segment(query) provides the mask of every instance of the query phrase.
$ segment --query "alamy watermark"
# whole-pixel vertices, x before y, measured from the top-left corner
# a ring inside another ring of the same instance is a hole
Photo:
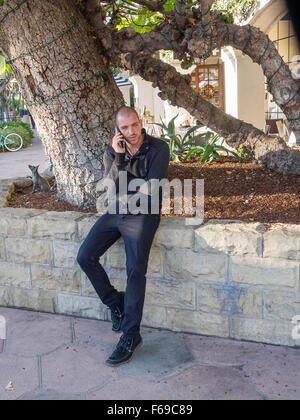
[[[203,220],[204,216],[204,179],[187,179],[181,180],[176,178],[171,181],[165,178],[161,180],[153,179],[146,181],[141,178],[136,178],[129,181],[127,171],[120,171],[118,179],[119,190],[117,194],[115,181],[108,177],[101,179],[96,186],[96,191],[103,193],[97,198],[96,206],[98,213],[121,214],[160,214],[160,199],[162,206],[162,212],[169,215],[173,206],[174,215],[181,215],[192,216]]]

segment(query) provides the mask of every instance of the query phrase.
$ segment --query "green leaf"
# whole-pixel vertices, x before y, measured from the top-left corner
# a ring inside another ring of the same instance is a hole
[[[190,137],[192,133],[193,133],[201,127],[199,126],[195,125],[197,126],[191,127],[193,128],[188,129],[183,138],[183,140],[184,142],[186,138]]]
[[[211,154],[213,150],[213,147],[212,146],[208,144],[205,149],[203,154],[202,155],[200,160],[201,162],[205,162]]]
[[[202,148],[201,148],[195,147],[197,148],[191,148],[186,155],[184,159],[184,161],[185,161],[193,155],[195,154],[199,154],[203,152]]]
[[[176,116],[171,119],[168,125],[167,131],[172,135],[175,134],[175,122],[174,122],[176,118],[177,118],[179,114],[176,115]]]
[[[171,0],[167,1],[164,5],[164,10],[166,11],[170,11],[174,9],[175,5],[175,0]]]

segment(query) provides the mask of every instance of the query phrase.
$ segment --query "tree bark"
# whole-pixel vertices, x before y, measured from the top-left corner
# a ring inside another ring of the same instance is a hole
[[[9,61],[27,104],[36,123],[47,155],[51,160],[58,187],[58,197],[81,208],[87,208],[95,205],[95,189],[97,180],[102,178],[104,169],[102,159],[104,148],[111,138],[114,128],[114,113],[123,103],[123,98],[115,83],[113,76],[102,55],[97,42],[90,32],[86,21],[77,9],[74,0],[32,0],[23,2],[16,9],[16,1],[6,0],[0,10],[2,18],[0,36],[1,49]]]

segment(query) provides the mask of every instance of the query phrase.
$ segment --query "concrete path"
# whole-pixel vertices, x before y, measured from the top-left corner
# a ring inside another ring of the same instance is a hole
[[[0,179],[14,178],[14,177],[31,175],[31,171],[28,167],[29,164],[35,166],[39,164],[39,172],[42,173],[49,165],[46,159],[44,148],[40,139],[36,134],[36,131],[34,131],[35,135],[31,144],[27,148],[21,149],[16,152],[10,152],[0,153]]]
[[[281,346],[276,346],[174,332],[142,327],[143,346],[135,355],[131,362],[115,368],[106,366],[104,362],[113,350],[121,335],[111,331],[111,322],[93,320],[0,307],[0,315],[5,317],[7,325],[7,335],[0,358],[0,400],[156,400],[263,400],[300,399],[300,350]],[[11,381],[11,390],[5,389]]]

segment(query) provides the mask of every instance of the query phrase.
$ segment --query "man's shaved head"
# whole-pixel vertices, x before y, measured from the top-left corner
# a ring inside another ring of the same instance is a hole
[[[131,107],[127,106],[123,106],[117,111],[116,116],[116,123],[118,126],[119,117],[123,117],[127,118],[128,117],[132,114],[134,114],[137,116],[138,120],[140,120],[139,116],[135,109]]]

